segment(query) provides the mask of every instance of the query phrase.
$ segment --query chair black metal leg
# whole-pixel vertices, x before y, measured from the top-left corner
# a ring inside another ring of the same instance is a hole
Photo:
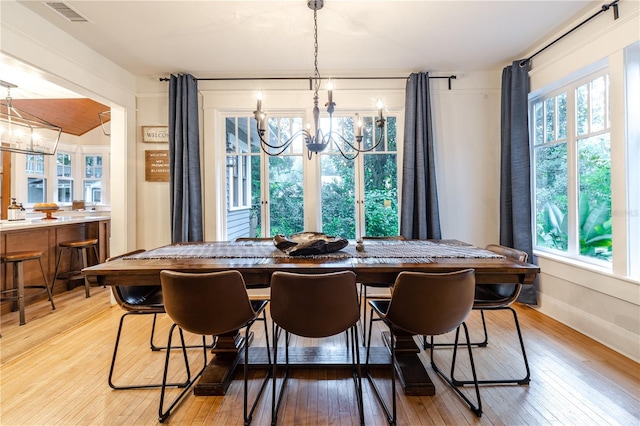
[[[266,319],[266,311],[263,311],[265,333],[265,337],[267,342],[268,366],[266,375],[263,381],[250,410],[248,408],[248,375],[249,353],[249,332],[252,324],[248,324],[245,329],[244,368],[244,398],[243,402],[244,418],[244,425],[247,426],[251,423],[253,414],[257,406],[261,396],[268,382],[271,377],[272,369],[268,339]]]
[[[484,309],[477,309],[480,311],[483,329],[484,337],[482,341],[478,342],[473,342],[469,343],[473,346],[484,347],[488,346],[488,335],[486,323],[484,313]],[[426,350],[431,346],[427,341],[426,336],[422,336],[423,349]],[[436,347],[452,347],[454,343],[450,343],[434,343]]]
[[[159,406],[159,422],[162,423],[169,417],[173,408],[180,402],[184,396],[203,373],[207,365],[207,348],[205,336],[202,336],[202,344],[204,360],[203,367],[188,383],[181,392],[170,404],[166,411],[164,410],[164,397],[167,384],[166,383],[168,372],[169,362],[171,351],[166,351],[165,364],[163,375],[163,384],[161,388],[161,392]],[[170,329],[168,340],[168,347],[171,347],[172,337],[175,328],[178,328],[181,341],[181,345],[188,379],[191,378],[191,374],[188,359],[187,350],[182,329],[173,324]]]
[[[154,314],[150,338],[150,347],[152,351],[157,351],[166,350],[168,346],[159,346],[155,345],[154,340],[155,332],[157,317],[157,313]],[[206,346],[208,349],[212,349],[215,346],[217,338],[216,336],[212,336],[212,343]],[[199,349],[202,347],[199,345],[186,345],[187,349],[191,349],[195,348]],[[180,347],[174,347],[173,349],[177,349]]]
[[[391,356],[390,368],[392,387],[392,409],[390,410],[388,406],[384,401],[382,397],[382,394],[371,373],[369,366],[371,340],[373,317],[373,310],[372,308],[370,317],[368,343],[367,341],[367,351],[365,365],[365,373],[369,382],[370,383],[375,395],[384,411],[388,422],[392,426],[396,424],[396,399],[395,390],[396,386],[395,381],[395,337],[390,329],[390,336]]]
[[[516,311],[511,306],[490,310],[503,310],[507,309],[510,310],[513,316],[515,326],[519,341],[525,369],[526,373],[525,377],[514,379],[498,379],[478,380],[478,384],[511,384],[526,385],[530,383],[530,370],[526,353],[523,339]],[[451,378],[453,383],[457,386],[462,386],[475,383],[473,381],[467,380],[459,380],[455,379],[453,369],[452,371]]]
[[[272,418],[271,425],[275,426],[277,422],[277,415],[285,389],[287,380],[289,375],[289,351],[290,333],[285,330],[285,370],[279,392],[277,392],[277,366],[278,362],[277,355],[277,339],[279,336],[280,327],[275,326],[274,341],[274,351],[273,372],[273,376],[272,378],[273,382],[272,405]]]
[[[431,366],[460,397],[464,401],[466,402],[477,417],[481,417],[482,413],[482,405],[480,396],[479,385],[477,378],[475,366],[472,351],[468,329],[464,321],[461,325],[464,330],[470,363],[477,401],[477,405],[472,402],[465,394],[461,392],[451,378],[446,376],[442,370],[437,366],[433,357],[434,345],[431,345],[430,352],[430,356]],[[456,330],[455,341],[453,347],[453,353],[451,369],[451,373],[453,376],[457,354],[458,345],[460,330],[460,325]]]
[[[121,316],[117,333],[108,379],[108,383],[111,388],[119,390],[128,389],[154,388],[163,386],[163,383],[147,384],[137,384],[120,386],[113,383],[113,377],[119,344],[120,339],[125,318],[130,315],[140,315],[133,312],[127,312]],[[164,386],[177,387],[183,387],[189,384],[189,378],[188,376],[187,381],[179,383],[169,383]]]
[[[352,358],[352,375],[354,379],[354,383],[360,418],[361,425],[364,425],[364,414],[362,390],[362,373],[360,360],[359,339],[359,331],[356,323],[348,332],[350,332],[352,347]]]

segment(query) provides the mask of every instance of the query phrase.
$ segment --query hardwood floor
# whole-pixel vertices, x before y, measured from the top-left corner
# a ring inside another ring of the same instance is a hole
[[[93,288],[91,299],[86,299],[80,288],[56,299],[57,311],[46,310],[46,302],[27,306],[27,325],[17,326],[16,312],[2,316],[0,383],[0,425],[144,425],[157,424],[159,389],[115,391],[108,387],[107,379],[117,325],[122,312],[118,306],[110,307],[108,289]],[[484,386],[481,390],[484,412],[479,420],[428,366],[427,370],[436,386],[436,395],[431,397],[408,397],[398,394],[398,425],[465,424],[509,425],[569,424],[574,425],[640,425],[640,369],[638,364],[528,307],[517,306],[532,374],[530,386]],[[350,425],[359,423],[352,380],[347,370],[304,369],[292,371],[277,424],[286,425]],[[131,317],[126,321],[116,375],[119,383],[135,380],[160,381],[165,352],[153,352],[147,349],[152,318]],[[509,312],[488,312],[489,347],[473,349],[480,377],[523,373],[519,351]],[[234,380],[227,395],[222,397],[195,397],[190,393],[168,419],[167,424],[200,424],[233,425],[242,423],[242,380]],[[366,424],[386,425],[385,417],[366,379],[363,383]],[[269,385],[256,411],[252,425],[270,425],[271,390]],[[436,352],[439,364],[449,366],[451,349],[438,348]],[[473,313],[468,322],[474,337],[481,331],[478,313]],[[170,321],[165,316],[159,323],[158,340],[165,340]],[[250,395],[256,390],[263,372],[252,371]],[[315,339],[294,338],[292,344],[299,346],[316,345]],[[344,338],[325,339],[323,345],[342,345]],[[264,337],[255,326],[255,345],[264,345]],[[190,355],[194,364],[201,360],[200,352],[192,350]],[[389,377],[381,376],[383,389],[390,389]],[[180,376],[177,367],[172,375]],[[464,388],[470,396],[473,389]],[[459,359],[465,366],[467,358]],[[381,345],[380,338],[373,344]],[[380,329],[374,328],[377,337]]]

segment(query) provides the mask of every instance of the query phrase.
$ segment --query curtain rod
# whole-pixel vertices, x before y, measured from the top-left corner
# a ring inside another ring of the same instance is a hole
[[[618,4],[619,0],[615,0],[610,3],[603,5],[600,10],[599,10],[588,18],[583,21],[554,40],[527,58],[521,61],[519,65],[522,67],[528,63],[536,56],[559,41],[591,20],[600,14],[607,11],[611,8],[613,8],[614,20],[617,20],[619,17]]]
[[[231,77],[209,78],[198,78],[194,77],[194,80],[199,81],[242,81],[273,80],[309,80],[309,89],[313,91],[313,81],[317,79],[314,77]],[[382,76],[384,77],[330,77],[332,78],[321,77],[320,80],[373,80],[396,79],[406,79],[409,77]],[[451,80],[456,79],[457,75],[452,75],[448,76],[430,76],[429,79],[448,79],[448,89],[451,90]],[[161,77],[158,81],[169,81],[169,78]]]

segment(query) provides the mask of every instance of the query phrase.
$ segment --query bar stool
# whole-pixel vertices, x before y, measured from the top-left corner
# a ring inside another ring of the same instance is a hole
[[[25,325],[25,307],[24,292],[25,288],[41,288],[46,289],[53,310],[56,309],[53,301],[51,288],[50,290],[41,260],[42,251],[21,251],[19,252],[12,252],[6,253],[0,257],[0,263],[12,264],[13,272],[13,288],[1,291],[0,294],[11,293],[15,293],[15,296],[3,298],[0,300],[15,300],[18,302],[19,316],[19,325]],[[23,262],[37,260],[41,269],[44,285],[25,285],[24,280],[24,273]]]
[[[58,279],[66,279],[69,281],[75,279],[84,279],[86,299],[90,297],[90,285],[88,281],[81,273],[82,269],[89,266],[88,261],[88,250],[92,248],[97,260],[99,258],[97,248],[98,239],[88,239],[84,240],[70,241],[61,242],[58,244],[60,248],[54,275],[54,279],[52,289]],[[66,273],[58,274],[59,268],[64,252],[70,250],[70,270]],[[77,253],[81,262],[80,269],[76,270],[73,269],[73,257],[74,253]]]

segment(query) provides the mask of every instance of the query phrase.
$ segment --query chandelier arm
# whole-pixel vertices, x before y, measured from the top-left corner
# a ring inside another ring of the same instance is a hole
[[[263,138],[264,131],[260,130],[257,124],[259,139],[260,137],[261,148],[264,153],[271,156],[276,156],[281,154],[287,150],[294,141],[298,137],[307,135],[308,133],[304,129],[296,131],[292,136],[282,143],[278,145],[275,145],[268,142]],[[270,153],[269,148],[277,150],[276,154],[271,152]],[[265,148],[265,144],[268,147],[268,148]]]
[[[346,144],[352,149],[358,153],[363,153],[370,152],[377,148],[384,139],[384,135],[382,131],[381,131],[375,144],[369,148],[364,148],[362,149],[356,146],[357,145],[361,144],[358,142],[355,144],[350,141],[342,136],[341,134],[333,132],[333,134],[329,134],[329,138],[337,137]],[[336,145],[340,151],[338,143],[334,144]]]

